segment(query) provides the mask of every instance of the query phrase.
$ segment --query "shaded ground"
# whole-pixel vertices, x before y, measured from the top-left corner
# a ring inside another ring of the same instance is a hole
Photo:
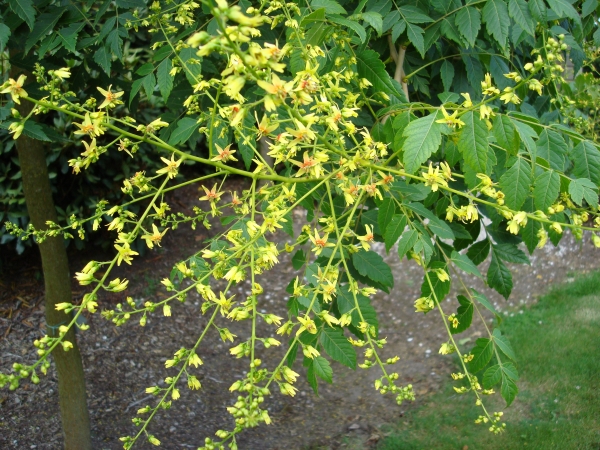
[[[164,369],[164,361],[180,348],[192,346],[208,320],[199,313],[199,298],[192,293],[185,304],[173,305],[173,317],[165,318],[157,312],[142,329],[133,321],[118,329],[97,315],[89,318],[90,330],[79,334],[79,342],[84,359],[95,449],[121,449],[118,437],[136,432],[131,420],[139,408],[152,402],[144,390],[174,373]],[[322,383],[318,399],[304,381],[298,383],[299,392],[294,399],[277,394],[267,400],[273,424],[245,432],[239,441],[240,449],[365,448],[378,442],[383,425],[397,423],[408,408],[414,408],[415,404],[396,405],[393,397],[382,397],[373,390],[373,380],[380,376],[376,369],[352,371],[333,362],[335,388]],[[439,316],[432,313],[425,316],[414,313],[413,301],[419,296],[421,269],[410,261],[399,262],[393,250],[388,258],[395,277],[395,286],[390,295],[379,294],[372,302],[379,314],[381,334],[389,339],[383,356],[399,355],[401,359],[395,369],[401,373],[401,384],[412,383],[418,396],[417,404],[430,393],[438,391],[453,366],[448,358],[436,354],[440,344],[446,340]],[[196,448],[220,427],[230,427],[231,421],[225,409],[234,401],[226,389],[245,371],[245,363],[231,358],[220,340],[209,334],[199,353],[205,364],[196,370],[204,387],[199,391],[182,390],[182,396],[169,411],[160,413],[150,428],[167,449]],[[0,391],[0,449],[59,449],[62,445],[55,378],[52,372],[36,386],[26,382],[17,392]],[[13,362],[33,362],[32,340],[40,336],[43,325],[43,285],[35,279],[36,265],[13,269],[0,287],[0,370],[6,372]],[[480,280],[465,276],[466,284],[484,292],[504,314],[516,314],[545,290],[548,284],[568,279],[573,272],[587,271],[600,265],[597,250],[586,244],[582,247],[567,235],[558,248],[548,246],[533,257],[531,266],[514,266],[514,291],[509,302],[487,289]],[[164,298],[159,282],[180,258],[199,248],[208,235],[207,230],[192,232],[185,226],[168,234],[161,252],[149,253],[128,276],[132,281],[133,296],[143,300]],[[285,317],[287,297],[285,286],[295,274],[285,254],[281,254],[281,264],[258,280],[270,290],[264,297],[270,311]],[[174,202],[187,210],[194,204],[197,193],[194,188],[176,193]],[[271,347],[257,355],[272,367],[285,352]],[[247,323],[230,327],[240,338],[248,335]],[[478,337],[482,332],[476,325],[464,334],[465,339]],[[274,334],[274,327],[258,329],[263,336]],[[80,298],[85,291],[74,284],[75,297]],[[243,283],[234,288],[243,294],[249,287]],[[104,298],[102,306],[108,307],[115,299]],[[72,272],[80,269],[83,261],[75,261]],[[304,373],[298,360],[296,370]],[[143,443],[135,448],[151,448]]]

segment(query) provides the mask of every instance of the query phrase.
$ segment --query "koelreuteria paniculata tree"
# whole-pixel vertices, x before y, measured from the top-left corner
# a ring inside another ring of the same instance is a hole
[[[85,234],[84,223],[113,231],[115,255],[111,261],[90,261],[75,277],[89,289],[80,304],[64,303],[58,307],[74,314],[71,322],[62,326],[58,337],[45,336],[35,342],[40,360],[30,366],[16,363],[12,374],[0,375],[0,383],[16,389],[23,378],[38,382],[38,374],[48,371],[50,350],[72,346],[63,336],[83,312],[97,313],[99,291],[126,292],[129,280],[111,277],[113,267],[136,262],[136,240],[154,250],[168,231],[183,225],[210,227],[209,218],[219,216],[225,228],[200,251],[179,262],[162,282],[169,296],[161,301],[128,301],[100,314],[118,326],[135,319],[143,327],[150,314],[173,316],[190,291],[199,292],[208,322],[191,348],[181,348],[166,363],[165,385],[147,387],[157,400],[137,411],[134,434],[121,439],[129,449],[141,438],[159,446],[161,437],[151,433],[151,418],[190,389],[203,388],[194,370],[202,363],[203,339],[214,332],[229,346],[228,353],[247,360],[248,374],[228,387],[235,398],[228,410],[234,419],[200,448],[237,448],[236,437],[243,429],[272,421],[264,405],[274,389],[294,397],[297,377],[305,376],[316,392],[319,380],[332,382],[332,360],[350,367],[379,372],[373,389],[402,401],[415,399],[411,385],[399,385],[398,355],[388,354],[370,298],[379,290],[389,292],[395,283],[390,268],[373,246],[411,260],[424,270],[420,298],[413,300],[417,314],[437,313],[447,337],[440,345],[440,354],[458,353],[461,370],[452,375],[457,393],[470,395],[481,412],[478,420],[495,433],[503,431],[502,413],[488,411],[483,400],[498,389],[508,405],[517,395],[515,355],[506,337],[483,320],[483,308],[498,316],[490,300],[461,280],[462,271],[480,278],[506,298],[514,287],[507,263],[529,263],[526,250],[558,243],[566,230],[600,247],[598,200],[600,149],[580,123],[590,107],[577,108],[564,73],[592,69],[600,34],[597,24],[598,1],[532,0],[305,1],[291,2],[162,1],[90,2],[80,5],[83,16],[95,13],[94,24],[75,14],[42,17],[47,28],[40,32],[35,15],[51,4],[9,0],[2,15],[33,30],[25,49],[38,57],[30,86],[24,76],[6,81],[0,91],[12,102],[31,102],[36,106],[27,118],[13,111],[3,123],[16,140],[22,134],[50,140],[31,119],[33,115],[60,117],[70,138],[81,141],[83,151],[69,161],[74,173],[84,172],[107,152],[125,152],[135,159],[139,148],[153,148],[165,166],[153,173],[139,172],[123,181],[122,192],[131,199],[120,204],[99,203],[93,217],[75,217],[44,232],[5,224],[8,230],[21,238]],[[258,277],[278,264],[281,251],[289,252],[296,275],[288,284],[287,318],[271,313]],[[94,78],[125,62],[139,36],[150,36],[151,52],[125,75],[91,92],[69,90],[74,71]],[[202,205],[189,216],[171,213],[166,194],[180,186],[203,182]],[[457,345],[455,336],[469,328],[474,317],[481,320],[487,332],[472,348]],[[132,116],[131,104],[143,99],[164,112],[142,122]],[[183,179],[179,168],[192,161],[215,169],[194,180]],[[225,192],[223,181],[232,174],[248,177],[251,187],[241,192]],[[286,354],[274,367],[261,363],[261,355],[283,344]],[[294,235],[292,212],[299,207],[307,212],[301,234]],[[247,323],[248,337],[236,337],[228,328],[232,320]],[[453,305],[443,302],[453,281],[463,288]],[[261,321],[273,327],[281,339],[260,335],[256,326]],[[62,64],[45,67],[43,56],[66,55]],[[234,294],[232,286],[249,281],[250,295]],[[290,235],[284,248],[273,235],[280,229]],[[0,25],[2,46],[11,38],[8,27]],[[488,257],[492,259],[484,276],[478,266]],[[130,207],[144,205],[136,215]],[[199,142],[206,153],[193,150]]]

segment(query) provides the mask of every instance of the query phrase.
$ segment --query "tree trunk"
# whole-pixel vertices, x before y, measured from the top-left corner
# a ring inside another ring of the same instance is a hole
[[[80,352],[77,345],[75,332],[73,328],[65,335],[65,339],[73,344],[73,348],[66,353],[59,344],[52,353],[57,369],[60,410],[66,450],[91,450],[90,424],[86,401],[85,380]],[[44,142],[22,135],[16,142],[26,203],[31,223],[39,230],[47,229],[46,221],[57,221],[57,215],[53,202],[45,155]],[[68,323],[71,316],[55,309],[55,304],[72,301],[71,282],[66,251],[62,236],[47,239],[39,245],[45,286],[45,312],[49,335],[54,338],[60,325]],[[26,116],[31,110],[32,105],[22,99],[21,105],[16,105],[22,116]],[[13,67],[11,76],[16,78]]]

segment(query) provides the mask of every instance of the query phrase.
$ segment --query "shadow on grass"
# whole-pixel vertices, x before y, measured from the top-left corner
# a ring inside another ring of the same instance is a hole
[[[499,327],[510,340],[518,358],[518,368],[522,378],[518,383],[520,393],[511,407],[507,409],[503,418],[507,425],[506,432],[500,435],[491,434],[485,425],[477,425],[473,422],[481,412],[471,394],[457,395],[449,382],[442,393],[435,394],[427,404],[413,413],[378,446],[378,450],[456,449],[463,450],[505,450],[527,448],[543,450],[564,450],[573,449],[600,450],[600,273],[593,273],[568,284],[555,287],[536,304],[523,314],[508,318]],[[488,412],[502,411],[505,405],[497,395],[485,398]]]

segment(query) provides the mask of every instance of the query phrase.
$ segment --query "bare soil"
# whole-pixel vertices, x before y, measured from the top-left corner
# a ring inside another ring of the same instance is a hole
[[[380,396],[373,388],[373,381],[380,376],[377,369],[352,371],[334,362],[334,385],[321,384],[318,398],[304,380],[298,382],[299,393],[293,398],[276,393],[266,401],[274,424],[246,431],[238,440],[240,449],[360,449],[374,447],[385,431],[400,421],[407,409],[416,407],[447,380],[453,367],[451,357],[437,355],[441,343],[446,340],[441,318],[433,312],[424,316],[414,312],[413,302],[419,295],[422,274],[419,267],[408,261],[399,262],[393,250],[387,258],[395,277],[395,286],[389,295],[380,292],[372,302],[379,314],[381,334],[389,339],[383,356],[399,355],[401,359],[396,368],[403,384],[412,383],[417,395],[417,402],[397,405],[392,397]],[[184,304],[173,305],[173,315],[169,319],[156,312],[142,329],[135,320],[119,328],[96,315],[87,317],[90,329],[79,334],[78,340],[84,360],[95,449],[121,449],[118,437],[135,434],[136,428],[131,421],[139,408],[155,400],[144,392],[146,387],[158,384],[174,372],[163,365],[179,348],[192,346],[208,321],[199,311],[200,298],[192,293]],[[201,391],[181,390],[182,396],[170,410],[161,412],[149,428],[167,449],[196,448],[219,428],[231,428],[232,421],[225,409],[236,400],[228,391],[230,384],[244,374],[247,362],[229,356],[227,348],[218,337],[209,333],[199,352],[205,364],[196,371],[202,382]],[[41,336],[44,328],[43,284],[38,260],[34,255],[27,259],[14,259],[7,265],[0,286],[0,370],[7,373],[14,362],[33,363],[35,356],[31,342]],[[16,392],[0,391],[0,449],[61,449],[62,441],[55,373],[51,371],[37,386],[26,382]],[[465,284],[486,293],[503,314],[519,314],[553,283],[568,279],[573,273],[589,271],[600,266],[597,250],[587,243],[582,246],[568,234],[557,249],[549,245],[532,257],[532,266],[512,266],[515,286],[509,302],[488,289],[480,279],[464,275]],[[120,272],[131,280],[129,295],[135,298],[155,300],[165,297],[158,281],[167,275],[175,263],[201,247],[203,241],[213,235],[217,229],[192,231],[188,226],[167,234],[162,248],[141,258],[134,268],[121,268]],[[281,263],[272,271],[259,277],[259,282],[268,288],[264,309],[286,317],[287,284],[296,274],[289,263],[289,255],[281,254]],[[198,204],[196,186],[174,193],[172,201],[185,211]],[[271,368],[284,355],[284,348],[261,349],[258,356]],[[87,259],[100,259],[97,255],[74,254],[72,258],[72,272],[79,271]],[[472,341],[482,334],[481,325],[476,325],[458,338]],[[241,338],[250,334],[246,323],[231,324],[231,330]],[[123,298],[104,296],[101,306],[108,309]],[[80,299],[86,290],[73,283],[74,299]],[[249,290],[246,282],[234,287],[234,292],[244,295]],[[260,326],[259,333],[265,336],[274,334],[274,327]],[[452,313],[456,303],[450,295],[447,310]],[[154,448],[144,441],[135,448]],[[305,374],[299,359],[294,368]],[[243,185],[238,182],[229,189],[241,189]],[[278,241],[285,242],[287,236],[281,235]]]

